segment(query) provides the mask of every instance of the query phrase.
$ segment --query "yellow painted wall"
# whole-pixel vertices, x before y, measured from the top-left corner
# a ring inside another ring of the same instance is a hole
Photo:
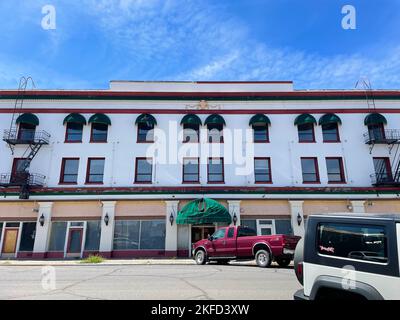
[[[121,216],[165,216],[166,212],[166,203],[163,201],[118,201],[116,205],[116,212],[115,210],[116,217]]]
[[[352,212],[346,207],[349,203],[348,201],[344,200],[305,200],[303,204],[304,215],[305,214],[306,215],[322,213],[341,213],[345,212],[350,213]]]
[[[243,219],[246,215],[250,216],[257,215],[263,216],[268,215],[286,215],[284,216],[290,215],[290,208],[288,200],[242,200],[240,206],[241,204],[241,216]]]
[[[37,217],[37,213],[32,210],[38,207],[36,206],[34,202],[3,202],[5,203],[0,203],[0,218],[35,218]]]

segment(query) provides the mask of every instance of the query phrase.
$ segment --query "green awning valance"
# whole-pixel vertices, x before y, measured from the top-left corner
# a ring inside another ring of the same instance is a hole
[[[309,114],[302,114],[298,116],[297,116],[294,122],[294,125],[301,125],[311,123],[317,123],[316,119],[311,115]]]
[[[198,199],[191,202],[184,206],[178,214],[176,221],[177,224],[201,224],[222,223],[231,224],[231,216],[226,208],[218,202],[212,199],[205,198],[203,199]]]
[[[184,116],[181,121],[181,125],[188,124],[196,125],[200,125],[201,127],[202,123],[201,120],[197,115],[193,114],[188,114]]]
[[[383,124],[387,124],[387,122],[386,118],[382,115],[378,113],[372,113],[368,115],[367,115],[364,121],[364,123],[366,126],[370,125]]]
[[[85,117],[78,113],[72,113],[65,117],[65,118],[63,122],[64,126],[67,123],[76,123],[84,125],[86,125],[86,121]]]
[[[261,125],[265,124],[267,125],[271,124],[270,120],[266,115],[262,114],[257,114],[253,116],[252,117],[249,122],[249,126],[256,125]]]
[[[141,114],[136,120],[135,124],[144,123],[148,125],[153,125],[153,126],[157,125],[157,121],[156,121],[155,117],[150,114]]]
[[[209,116],[206,119],[204,124],[206,125],[211,124],[219,124],[226,125],[225,121],[222,116],[221,116],[218,114],[213,114]]]
[[[328,113],[324,115],[319,119],[319,125],[331,124],[334,123],[342,124],[341,119],[336,115],[332,113]]]
[[[107,115],[99,113],[95,114],[90,117],[88,122],[91,123],[97,123],[102,124],[111,125],[111,121],[109,117]]]
[[[19,124],[21,123],[28,124],[36,126],[40,125],[39,124],[39,120],[37,116],[33,114],[29,113],[26,113],[21,115],[16,119],[16,123]]]

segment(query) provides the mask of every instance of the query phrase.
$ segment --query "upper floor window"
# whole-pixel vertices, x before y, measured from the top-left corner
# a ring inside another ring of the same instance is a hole
[[[86,179],[86,183],[91,184],[101,184],[103,183],[104,171],[105,162],[105,158],[89,158],[88,161],[87,172]]]
[[[316,124],[316,120],[315,119],[312,115],[308,114],[301,114],[296,118],[294,123],[298,128],[298,136],[299,142],[315,142],[314,124]]]
[[[224,163],[223,158],[209,158],[208,163],[208,183],[224,183]]]
[[[270,158],[255,158],[254,161],[254,166],[255,182],[258,183],[268,183],[272,182],[271,175],[270,162]]]
[[[328,178],[328,183],[345,183],[345,176],[344,172],[343,161],[341,157],[328,157],[327,159],[326,157],[326,162]]]
[[[138,128],[137,135],[137,142],[141,143],[146,142],[150,143],[155,141],[154,140],[154,128],[157,123],[156,119],[151,115],[149,114],[141,114],[136,120],[136,124]]]
[[[195,143],[199,142],[199,137],[200,127],[202,123],[200,119],[197,115],[192,114],[188,114],[183,117],[181,124],[183,127],[183,142],[186,142]]]
[[[382,115],[378,113],[371,113],[365,118],[364,123],[368,128],[368,133],[370,142],[371,141],[376,141],[374,142],[385,140],[385,134],[384,125],[388,123],[387,122],[386,118]]]
[[[150,158],[136,158],[136,168],[135,179],[135,183],[151,183],[152,181],[152,159]]]
[[[69,115],[64,119],[64,126],[66,123],[66,129],[65,142],[82,142],[83,126],[86,125],[86,119],[81,115],[77,113],[73,113]]]
[[[29,113],[26,113],[21,115],[16,119],[16,123],[18,126],[18,138],[19,140],[23,140],[28,142],[34,140],[35,136],[36,127],[39,125],[39,121],[38,117],[34,115]]]
[[[60,179],[60,183],[63,184],[76,184],[78,179],[79,162],[79,158],[63,158],[62,161]]]
[[[253,130],[253,140],[255,143],[260,142],[269,142],[269,132],[268,127],[270,123],[270,121],[268,117],[263,114],[255,114],[250,120],[249,125],[252,126]]]
[[[302,175],[303,179],[303,183],[319,183],[320,181],[318,167],[318,161],[316,157],[305,157],[301,159]]]
[[[199,158],[184,158],[183,161],[183,182],[186,183],[194,183],[199,182]]]
[[[207,126],[208,136],[208,142],[211,143],[223,143],[223,129],[226,124],[224,119],[219,115],[217,114],[213,114],[208,117],[205,121],[205,125]]]
[[[393,178],[392,174],[392,170],[390,160],[388,157],[374,157],[373,160],[374,167],[375,171],[376,181],[377,183],[381,182],[392,182]]]
[[[341,119],[336,115],[331,113],[327,113],[329,114],[326,114],[320,118],[319,123],[321,125],[322,129],[323,138],[323,142],[340,142],[339,129],[339,124],[341,124]]]
[[[112,125],[111,124],[111,121],[108,116],[107,116],[103,114],[95,114],[89,119],[89,123],[91,123],[91,137],[90,142],[107,142],[108,134],[108,126]]]

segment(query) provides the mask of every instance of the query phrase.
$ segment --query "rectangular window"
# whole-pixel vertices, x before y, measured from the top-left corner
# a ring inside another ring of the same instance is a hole
[[[36,126],[31,124],[25,123],[21,123],[19,124],[18,135],[18,139],[21,140],[28,142],[34,141],[35,137]]]
[[[85,246],[85,250],[92,251],[98,251],[99,249],[100,244],[101,226],[101,222],[99,221],[87,221],[86,226],[86,235]]]
[[[135,183],[151,183],[152,181],[152,159],[150,158],[136,158],[136,166]]]
[[[253,125],[253,131],[254,141],[255,143],[260,142],[269,142],[269,138],[268,125]]]
[[[209,158],[208,163],[208,183],[223,183],[224,181],[224,165],[223,158]]]
[[[78,179],[79,162],[79,158],[63,158],[61,168],[60,183],[71,184],[76,184]]]
[[[272,181],[271,177],[270,164],[270,158],[255,158],[254,161],[254,166],[255,182],[258,183],[271,183]]]
[[[29,223],[24,223],[22,224],[22,228],[20,244],[19,251],[29,252],[33,251],[34,242],[35,238],[36,230],[36,222],[27,222]]]
[[[291,224],[291,220],[289,219],[276,219],[275,222],[275,230],[276,234],[291,235],[293,235],[293,230]]]
[[[122,220],[116,220],[115,223],[114,235],[113,248],[115,250],[132,250],[139,249],[140,229],[140,221],[136,220],[128,220],[124,221]]]
[[[241,219],[241,226],[246,227],[248,227],[254,230],[257,230],[257,220],[253,219]]]
[[[188,142],[192,143],[196,143],[199,142],[199,125],[197,124],[184,124],[183,127],[183,142],[188,143]]]
[[[96,123],[92,123],[91,128],[91,137],[90,142],[107,142],[108,130],[108,125],[106,124]]]
[[[328,178],[328,182],[331,183],[345,183],[345,178],[343,164],[342,158],[338,157],[336,158],[332,157],[328,157],[327,159],[326,157],[326,162]]]
[[[150,123],[143,122],[139,122],[141,123],[138,123],[138,127],[137,142],[154,142],[154,125]]]
[[[387,236],[385,228],[386,227],[380,226],[348,224],[332,223],[320,223],[318,227],[317,236],[317,249],[320,254],[338,257],[383,263],[387,263],[388,259],[387,242]]]
[[[69,122],[71,123],[67,123],[66,127],[66,131],[65,142],[72,142],[76,143],[78,142],[82,142],[83,124],[79,123],[75,123]]]
[[[64,251],[65,241],[66,238],[67,222],[52,222],[51,227],[51,231],[49,245],[49,251]]]
[[[91,184],[101,184],[103,183],[104,171],[105,159],[103,158],[89,158],[88,161],[87,172],[86,183]]]
[[[301,158],[302,175],[303,179],[303,183],[318,183],[320,182],[319,177],[318,166],[318,162],[317,158],[313,157],[309,158]]]
[[[186,183],[192,183],[199,182],[199,158],[184,158],[183,161],[183,182]]]
[[[382,124],[377,124],[373,125],[369,125],[368,127],[368,131],[370,139],[371,140],[376,142],[380,141],[385,140],[385,134],[384,125]]]
[[[314,128],[314,124],[312,123],[306,123],[308,124],[304,124],[298,125],[298,134],[299,142],[315,142]]]
[[[152,249],[165,250],[165,240],[166,226],[164,220],[150,220],[148,221],[141,221],[140,238],[140,249],[144,250],[145,249]]]
[[[211,143],[223,143],[223,125],[221,124],[209,124],[207,125],[208,135],[208,142]]]
[[[323,141],[324,142],[340,142],[340,140],[338,128],[338,124],[336,123],[330,123],[322,125]]]
[[[391,168],[390,159],[386,157],[376,158],[378,157],[374,158],[373,157],[373,162],[375,171],[376,179],[377,182],[390,182],[393,180],[392,175],[392,170]]]

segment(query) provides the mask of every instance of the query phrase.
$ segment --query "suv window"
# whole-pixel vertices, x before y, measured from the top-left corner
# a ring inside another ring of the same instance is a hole
[[[318,226],[317,241],[317,249],[320,254],[332,256],[384,263],[387,263],[388,259],[387,244],[387,236],[385,227],[381,226],[347,224],[333,223],[320,223]]]
[[[238,229],[238,233],[237,237],[254,236],[258,235],[257,234],[257,232],[253,229],[246,227],[241,227]]]
[[[214,240],[224,238],[225,236],[225,234],[226,228],[224,228],[217,230],[212,236],[212,237]]]

